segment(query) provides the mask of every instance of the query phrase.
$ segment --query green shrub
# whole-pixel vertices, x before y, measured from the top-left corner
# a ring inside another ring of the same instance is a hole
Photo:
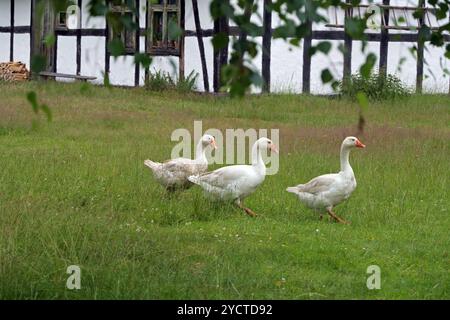
[[[196,88],[195,84],[198,74],[193,71],[186,77],[177,81],[177,80],[172,77],[169,72],[155,70],[154,72],[150,72],[148,77],[145,82],[146,89],[153,91],[159,91],[174,90],[179,91],[183,93],[194,91]]]
[[[401,98],[410,95],[411,93],[410,89],[397,77],[395,75],[389,74],[384,75],[380,73],[373,73],[367,78],[365,78],[359,74],[354,74],[346,81],[341,81],[339,86],[340,94],[347,97],[355,98],[358,92],[362,92],[371,100],[383,100]]]

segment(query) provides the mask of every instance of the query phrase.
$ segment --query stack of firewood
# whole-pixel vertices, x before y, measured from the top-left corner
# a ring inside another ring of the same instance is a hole
[[[29,78],[29,72],[27,69],[25,64],[19,61],[17,62],[10,62],[0,63],[0,81],[21,81],[28,80]]]

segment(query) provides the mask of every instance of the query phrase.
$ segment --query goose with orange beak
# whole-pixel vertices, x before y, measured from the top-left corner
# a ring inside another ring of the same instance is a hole
[[[357,185],[354,173],[349,161],[349,157],[350,151],[354,148],[365,148],[365,146],[357,137],[349,137],[345,138],[341,146],[340,158],[341,172],[334,174],[326,174],[314,178],[305,184],[300,184],[294,187],[288,187],[286,191],[296,194],[300,201],[308,207],[320,212],[320,219],[325,210],[335,221],[342,223],[349,223],[336,215],[332,210],[335,206],[349,198],[349,197],[355,189]]]
[[[255,217],[256,213],[243,205],[243,200],[255,191],[260,184],[265,180],[266,171],[266,167],[261,154],[261,150],[270,150],[278,154],[278,149],[270,139],[264,137],[257,140],[252,147],[252,165],[234,165],[220,168],[214,171],[205,173],[200,175],[190,176],[188,179],[192,182],[202,187],[207,194],[216,199],[233,202],[250,216]]]
[[[188,179],[189,176],[203,173],[207,171],[208,165],[206,154],[207,147],[211,146],[212,148],[217,149],[215,138],[211,135],[205,133],[199,141],[196,148],[196,159],[180,158],[172,159],[162,163],[156,162],[149,160],[144,161],[145,166],[150,168],[157,182],[159,183],[169,191],[174,191],[177,189],[186,189],[193,185]]]

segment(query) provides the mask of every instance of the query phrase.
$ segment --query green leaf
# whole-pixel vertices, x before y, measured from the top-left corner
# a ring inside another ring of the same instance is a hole
[[[361,75],[365,78],[367,78],[369,77],[376,62],[377,58],[375,54],[371,53],[369,53],[364,64],[360,67],[360,71]]]
[[[36,93],[33,91],[31,91],[27,93],[27,99],[30,103],[34,112],[37,113],[38,113],[39,109],[39,106],[38,106]]]
[[[229,39],[227,35],[225,33],[221,32],[219,33],[217,33],[212,39],[212,43],[215,51],[217,51],[228,46]]]
[[[329,69],[324,69],[323,71],[322,69],[321,75],[321,79],[324,84],[332,81],[333,80],[333,76],[330,71]]]
[[[40,55],[33,55],[32,59],[31,60],[31,70],[32,72],[37,74],[43,70],[44,70],[46,63],[46,59],[44,56]]]
[[[168,24],[168,39],[171,40],[175,40],[179,38],[183,34],[183,30],[179,27],[177,21],[170,20]]]
[[[55,44],[56,40],[56,38],[54,34],[50,34],[46,36],[45,37],[43,41],[46,46],[50,48],[51,47]]]
[[[331,43],[328,41],[325,41],[321,42],[316,46],[317,50],[325,54],[328,54],[330,52],[331,48]]]
[[[116,38],[116,39],[111,40],[108,44],[108,49],[111,54],[113,57],[117,57],[125,53],[125,48],[123,42],[119,39]]]
[[[27,93],[27,99],[31,105],[33,110],[36,114],[39,112],[39,108],[40,109],[46,114],[47,118],[47,119],[50,123],[52,120],[52,114],[50,108],[46,105],[44,104],[40,105],[38,104],[36,92],[32,91],[31,91]]]
[[[359,91],[358,93],[357,91],[356,98],[358,103],[361,108],[361,109],[366,110],[368,106],[368,99],[365,93],[361,91]]]
[[[47,121],[50,122],[52,121],[52,114],[50,109],[46,104],[42,104],[41,106],[40,104],[40,109],[45,113],[47,117]]]
[[[135,64],[140,64],[145,69],[149,68],[152,61],[152,58],[146,54],[144,53],[136,53],[134,57]]]

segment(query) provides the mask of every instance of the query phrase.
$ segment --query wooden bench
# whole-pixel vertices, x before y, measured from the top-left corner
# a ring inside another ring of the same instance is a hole
[[[94,80],[97,78],[93,76],[86,76],[70,74],[57,73],[51,72],[43,71],[39,73],[39,74],[41,78],[45,79],[54,78],[52,79],[59,78],[63,78],[74,79],[86,82],[88,80]]]

